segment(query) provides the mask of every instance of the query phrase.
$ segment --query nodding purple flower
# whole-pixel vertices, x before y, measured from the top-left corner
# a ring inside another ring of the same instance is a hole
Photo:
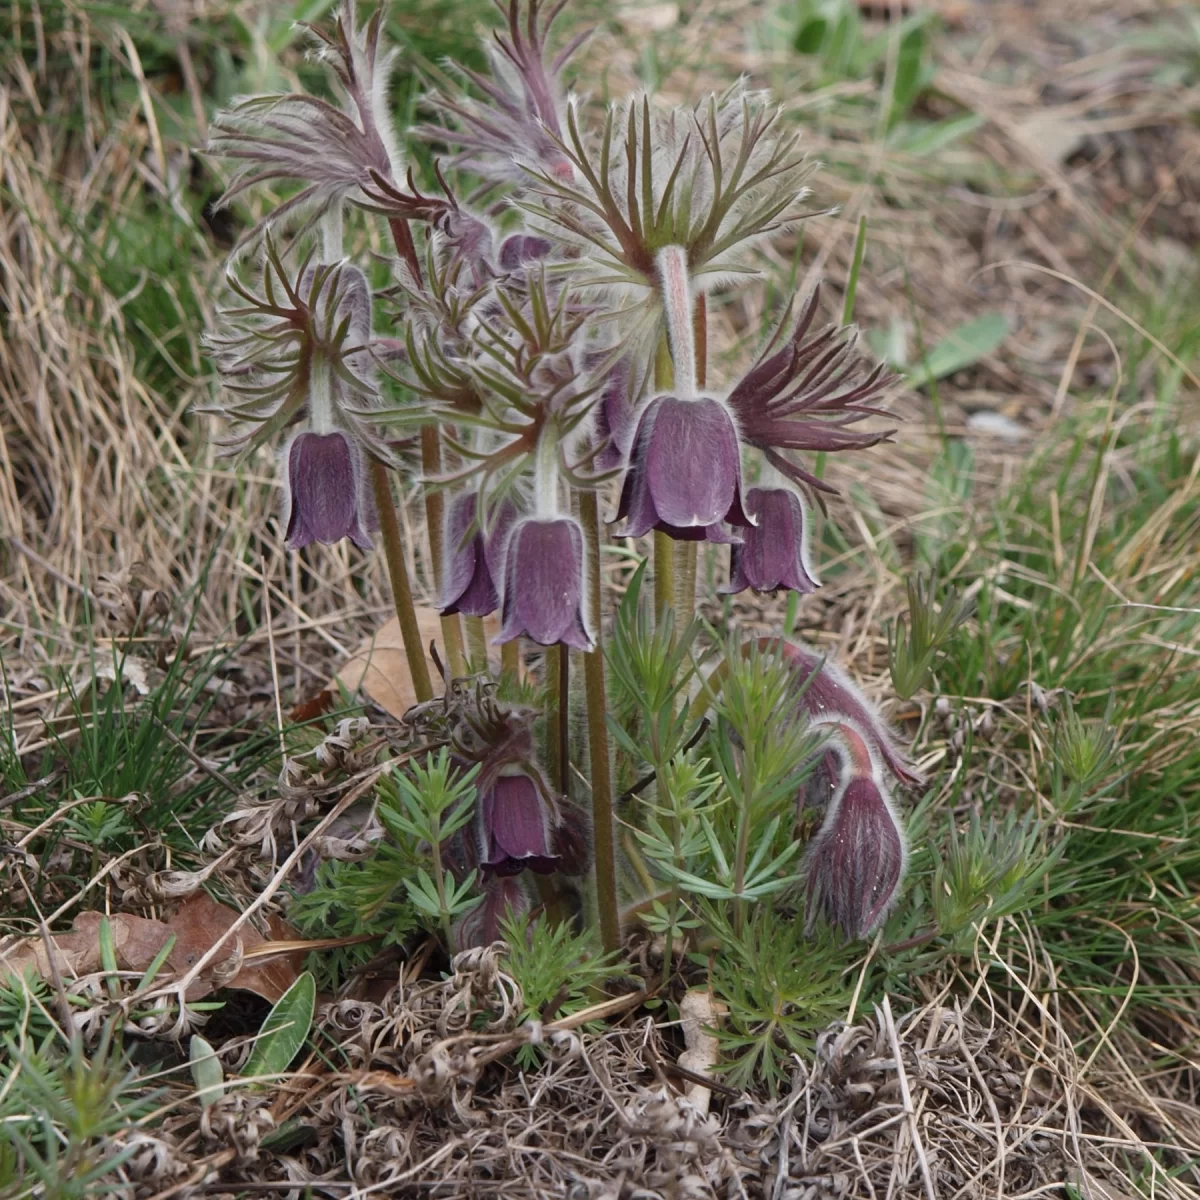
[[[506,543],[501,633],[496,640],[502,643],[523,635],[544,646],[560,643],[588,652],[594,647],[586,615],[586,607],[583,533],[578,523],[571,517],[526,517],[516,524]]]
[[[807,337],[817,310],[818,292],[813,293],[782,348],[775,349],[783,329],[782,325],[757,362],[730,392],[727,403],[737,420],[744,441],[762,450],[769,462],[796,483],[804,483],[830,493],[835,490],[789,459],[785,451],[835,452],[872,446],[888,438],[893,431],[858,432],[848,428],[869,416],[885,414],[869,403],[894,381],[880,365],[873,366],[856,350],[854,336],[843,338],[841,329],[831,327]]]
[[[617,516],[627,518],[626,536],[638,537],[655,528],[678,540],[704,540],[727,543],[736,539],[721,528],[724,520],[742,526],[752,524],[742,508],[740,442],[732,417],[719,401],[709,398],[684,399],[663,394],[651,400],[640,416],[623,484]]]
[[[484,871],[503,876],[515,874],[526,868],[546,875],[558,869],[561,858],[554,846],[554,820],[542,786],[523,767],[502,768],[479,798],[479,816],[481,836],[481,865]]]
[[[851,938],[864,938],[882,923],[896,896],[906,863],[907,854],[903,832],[884,783],[860,730],[847,723],[831,723],[837,734],[833,745],[845,759],[841,779],[829,802],[822,827],[808,847],[807,921],[810,927],[818,914]]]
[[[302,432],[291,439],[285,450],[285,518],[287,547],[294,550],[315,542],[333,544],[348,536],[359,548],[370,549],[373,544],[367,530],[376,527],[376,514],[366,482],[362,450],[350,436],[337,430],[328,433]]]
[[[725,593],[736,593],[749,588],[759,592],[774,591],[782,587],[803,594],[813,593],[820,585],[809,559],[808,514],[800,496],[788,488],[752,488],[745,497],[745,509],[748,515],[757,520],[757,525],[745,530],[742,543],[731,548],[731,575],[729,584],[720,590]]]
[[[623,357],[609,368],[603,378],[598,399],[594,406],[595,431],[599,446],[595,461],[596,469],[603,472],[620,470],[626,466],[637,429],[636,393],[638,389],[637,378],[631,358]],[[611,352],[596,352],[593,361],[587,362],[590,369],[611,358]]]
[[[490,875],[483,884],[483,901],[460,919],[454,931],[454,942],[458,949],[487,946],[504,937],[502,925],[505,920],[516,920],[526,917],[533,906],[518,875]]]
[[[786,663],[794,670],[799,684],[806,685],[799,701],[801,711],[812,721],[844,721],[859,729],[873,752],[896,778],[907,785],[920,784],[921,777],[908,761],[885,720],[839,667],[811,648],[783,639],[766,638],[759,641],[760,650],[781,652]]]
[[[504,500],[492,517],[492,524],[486,535],[481,528],[478,493],[469,489],[455,497],[447,510],[444,545],[445,581],[440,611],[445,615],[456,613],[481,617],[490,614],[499,606],[497,582],[502,579],[504,545],[517,514],[511,501]]]

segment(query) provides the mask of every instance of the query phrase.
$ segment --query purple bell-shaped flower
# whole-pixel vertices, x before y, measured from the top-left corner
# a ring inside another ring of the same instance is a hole
[[[449,505],[446,520],[444,550],[445,578],[440,611],[444,614],[462,613],[468,616],[485,617],[499,606],[497,583],[503,576],[504,547],[517,513],[511,502],[505,499],[493,515],[492,526],[486,535],[478,526],[478,493],[471,490],[459,494]]]
[[[757,520],[757,524],[744,531],[742,544],[732,546],[730,582],[721,592],[736,593],[749,588],[759,592],[773,591],[782,587],[803,594],[813,593],[819,585],[809,558],[808,515],[800,496],[788,488],[752,488],[746,494],[745,507],[747,514]]]
[[[333,544],[348,536],[360,548],[369,549],[373,545],[368,530],[375,527],[377,518],[367,485],[363,452],[350,436],[339,430],[326,433],[304,431],[292,438],[285,450],[285,502],[284,507],[287,545],[291,549],[299,549],[313,542]]]
[[[739,436],[731,415],[720,401],[705,397],[686,399],[662,394],[650,401],[640,416],[622,488],[617,518],[627,518],[626,536],[639,537],[655,528],[678,540],[703,540],[726,543],[737,540],[721,527],[724,520],[743,527],[751,524],[741,503],[741,460]]]
[[[496,640],[502,644],[522,635],[544,646],[561,643],[586,652],[593,648],[586,612],[583,530],[572,517],[525,517],[517,523],[508,539],[505,560],[501,633]]]
[[[513,875],[525,869],[547,874],[559,868],[560,856],[554,850],[553,832],[554,828],[553,814],[538,782],[524,768],[504,768],[480,797],[479,808],[482,847],[480,857],[483,870],[498,875]]]

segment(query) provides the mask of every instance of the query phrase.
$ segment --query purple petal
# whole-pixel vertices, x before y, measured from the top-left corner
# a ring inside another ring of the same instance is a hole
[[[447,511],[444,546],[445,579],[441,611],[446,614],[461,612],[470,616],[486,616],[497,608],[499,600],[484,552],[483,537],[476,526],[477,494],[473,491],[467,491],[455,497]]]
[[[362,516],[370,511],[366,503],[362,453],[343,432],[321,434],[302,432],[292,439],[286,450],[286,537],[288,548],[299,549],[313,542],[333,544],[348,536],[360,548],[370,548],[373,542],[364,528]]]
[[[597,469],[603,471],[615,470],[626,463],[637,431],[636,411],[630,397],[631,379],[631,365],[628,359],[620,359],[607,375],[601,390],[600,400],[594,408],[597,437],[604,446],[595,459]]]
[[[850,937],[865,937],[881,923],[897,892],[905,863],[905,848],[899,825],[883,792],[872,777],[852,775],[831,802],[824,825],[811,844],[809,855],[808,902],[810,923],[818,912]]]
[[[484,866],[501,874],[511,873],[527,868],[548,873],[556,868],[559,860],[550,847],[550,815],[536,783],[525,773],[498,776],[491,790],[485,793],[482,802],[482,817],[487,850]]]
[[[709,526],[724,520],[737,499],[740,481],[740,447],[734,423],[720,402],[712,399],[684,400],[663,396],[653,403],[658,407],[644,448],[639,448],[654,505],[661,521],[674,527]]]
[[[579,525],[571,518],[540,519],[526,517],[516,525],[509,539],[506,555],[502,629],[497,641],[504,642],[523,635],[542,645],[562,643],[580,650],[591,650],[593,642],[587,630],[584,612],[583,535]]]
[[[728,586],[719,590],[726,593],[738,592],[748,587],[763,592],[785,587],[802,594],[809,594],[819,586],[809,570],[807,540],[806,513],[799,497],[787,488],[755,489],[746,494],[747,509],[758,518],[757,526],[746,530],[742,546],[734,548],[731,561],[731,578]]]

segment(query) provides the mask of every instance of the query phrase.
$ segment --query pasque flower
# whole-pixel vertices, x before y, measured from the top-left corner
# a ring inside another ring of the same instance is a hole
[[[519,520],[508,539],[505,560],[502,619],[502,628],[497,640],[504,643],[522,635],[545,646],[562,643],[578,650],[591,651],[594,642],[588,627],[586,609],[583,531],[573,517],[533,517]]]
[[[553,817],[546,798],[546,785],[533,777],[528,767],[513,766],[503,768],[479,797],[480,859],[483,870],[499,875],[513,875],[526,868],[547,875],[557,869],[560,859],[553,846]]]
[[[499,606],[498,583],[503,577],[503,555],[506,541],[517,515],[514,505],[506,498],[492,515],[491,526],[485,533],[479,509],[479,492],[468,489],[454,498],[447,510],[444,549],[444,588],[440,609],[443,614],[463,613],[468,616],[487,616]]]
[[[745,512],[758,523],[744,530],[742,543],[732,546],[730,582],[721,592],[736,593],[748,588],[761,592],[772,591],[783,587],[805,595],[812,592],[820,585],[809,560],[808,515],[801,497],[789,488],[750,488],[745,499]]]
[[[691,286],[683,247],[673,245],[665,247],[658,256],[658,270],[674,367],[676,394],[651,398],[639,417],[616,516],[627,518],[627,536],[642,536],[653,527],[677,539],[728,542],[736,540],[721,527],[724,520],[743,526],[751,523],[741,504],[741,451],[738,431],[728,409],[717,399],[696,395]]]
[[[285,488],[284,521],[288,548],[296,550],[315,542],[332,544],[348,537],[360,548],[369,549],[373,544],[368,531],[377,527],[376,515],[364,467],[363,452],[350,436],[341,431],[319,433],[306,430],[295,435],[284,448]]]
[[[907,856],[904,836],[879,765],[870,751],[861,729],[846,721],[831,721],[826,724],[835,737],[831,745],[842,760],[841,777],[828,805],[823,825],[811,842],[807,854],[807,919],[810,924],[819,915],[853,939],[867,936],[883,921],[898,891]]]
[[[721,528],[724,520],[743,526],[751,523],[741,504],[741,460],[737,429],[722,403],[712,398],[686,399],[666,394],[652,399],[641,414],[623,484],[617,517],[627,519],[626,534],[637,538],[656,528],[678,539],[728,542],[735,539]]]

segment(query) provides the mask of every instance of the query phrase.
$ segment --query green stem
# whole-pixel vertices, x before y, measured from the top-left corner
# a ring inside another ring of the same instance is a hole
[[[617,894],[614,810],[608,736],[605,666],[601,637],[602,614],[601,593],[600,521],[598,500],[595,492],[586,490],[580,494],[580,512],[587,545],[591,626],[595,639],[595,648],[584,655],[584,666],[592,800],[594,865],[601,937],[605,952],[618,950],[620,945],[620,923]]]
[[[441,491],[429,485],[429,480],[436,479],[442,472],[442,449],[439,429],[435,426],[424,426],[421,431],[422,470],[427,482],[423,490],[433,578],[432,582],[435,596],[441,596],[443,580],[442,544],[444,499]],[[448,666],[452,677],[464,676],[467,672],[459,614],[443,615],[440,619]]]
[[[734,920],[735,930],[738,935],[742,934],[745,912],[745,901],[741,896],[744,886],[746,865],[748,854],[751,821],[750,816],[751,793],[746,781],[754,777],[754,773],[743,759],[740,775],[742,784],[739,811],[734,873],[734,890],[736,894]]]
[[[674,544],[674,603],[678,628],[682,630],[690,623],[695,613],[695,603],[698,543],[691,541],[681,541]]]
[[[551,778],[561,794],[565,794],[561,786],[566,774],[566,769],[562,754],[563,731],[566,717],[560,686],[561,680],[561,662],[566,648],[559,644],[546,647],[544,659],[544,689],[546,700],[546,753]]]
[[[413,599],[390,482],[386,468],[381,462],[371,459],[372,483],[387,566],[393,593],[394,603],[417,702],[425,703],[433,698],[433,691]]]
[[[675,603],[675,595],[674,542],[668,535],[656,529],[653,536],[654,555],[655,613],[656,619],[661,619],[665,610],[673,610]]]
[[[521,666],[520,645],[520,638],[515,638],[501,645],[501,665],[502,673],[513,673],[515,683],[520,681]]]
[[[564,798],[570,797],[570,784],[569,734],[570,728],[569,690],[570,680],[570,649],[560,643],[557,680],[558,739],[559,791]]]
[[[489,661],[487,637],[482,617],[470,616],[465,619],[469,664],[471,670],[483,673],[487,673],[489,669]]]

